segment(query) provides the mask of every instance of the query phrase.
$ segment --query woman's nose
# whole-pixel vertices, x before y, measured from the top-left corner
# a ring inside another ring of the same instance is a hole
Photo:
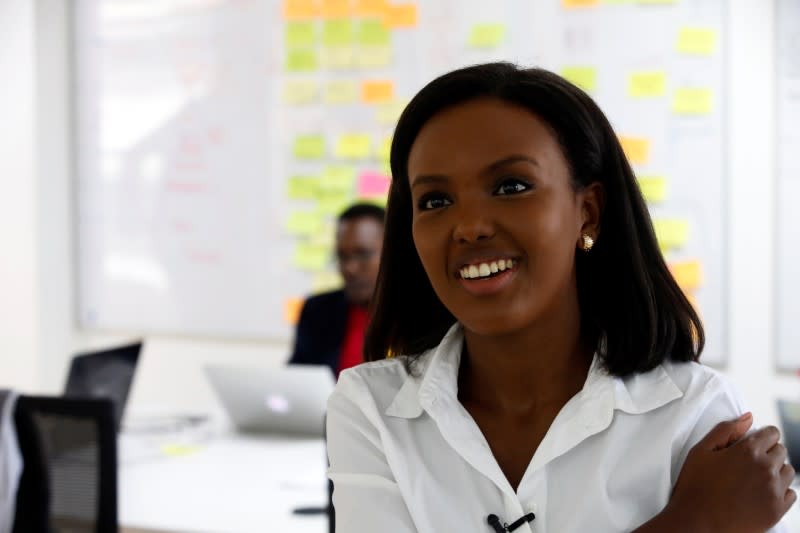
[[[462,205],[456,210],[455,214],[457,218],[453,233],[453,238],[456,242],[465,244],[472,243],[492,238],[496,232],[495,227],[490,218],[485,207],[482,207],[479,202],[462,202]]]

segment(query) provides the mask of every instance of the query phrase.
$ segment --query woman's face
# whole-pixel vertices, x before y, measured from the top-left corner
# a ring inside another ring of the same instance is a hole
[[[546,123],[524,108],[496,99],[477,99],[442,111],[426,123],[415,140],[409,156],[408,170],[413,206],[413,240],[424,268],[439,299],[468,330],[487,335],[510,333],[529,326],[566,305],[577,307],[575,256],[581,233],[587,233],[595,239],[598,217],[598,186],[576,192],[572,186],[567,162],[555,137]]]

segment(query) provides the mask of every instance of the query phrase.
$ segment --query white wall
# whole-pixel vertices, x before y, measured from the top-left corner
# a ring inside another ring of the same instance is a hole
[[[136,331],[115,335],[87,334],[76,329],[72,311],[75,307],[72,164],[70,146],[67,20],[65,2],[5,0],[0,1],[0,72],[14,72],[15,76],[3,78],[0,112],[4,125],[0,130],[0,170],[6,195],[0,196],[0,242],[4,254],[0,263],[0,386],[11,385],[28,390],[57,391],[61,386],[69,356],[76,350],[124,341],[136,335]],[[775,423],[774,397],[800,397],[800,380],[794,376],[775,374],[773,353],[774,291],[773,282],[774,176],[774,19],[772,2],[761,0],[731,0],[729,11],[729,179],[729,322],[729,363],[725,371],[746,395],[759,423]],[[149,337],[131,400],[132,411],[149,411],[157,406],[168,411],[203,411],[217,406],[200,372],[203,362],[225,360],[246,364],[279,365],[287,357],[288,347],[285,343],[236,343],[172,337]]]

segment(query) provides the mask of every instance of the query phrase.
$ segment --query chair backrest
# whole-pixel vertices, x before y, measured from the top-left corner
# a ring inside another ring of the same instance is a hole
[[[117,533],[117,445],[113,401],[107,398],[81,399],[57,397],[20,396],[17,402],[15,416],[19,443],[24,465],[18,491],[13,533]]]
[[[127,345],[104,350],[79,354],[73,357],[64,391],[64,396],[78,398],[111,398],[115,405],[115,412],[114,419],[118,430],[124,410],[142,346],[142,342],[136,342]]]

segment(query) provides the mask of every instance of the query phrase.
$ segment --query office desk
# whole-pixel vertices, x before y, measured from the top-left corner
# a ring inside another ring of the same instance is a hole
[[[328,524],[326,515],[298,516],[292,514],[292,509],[302,506],[323,506],[327,500],[324,446],[322,440],[302,440],[285,438],[249,437],[228,434],[211,438],[197,445],[195,450],[180,455],[168,456],[156,448],[156,453],[131,452],[131,442],[122,437],[119,476],[119,521],[122,528],[185,533],[261,533],[265,532],[326,533]]]

